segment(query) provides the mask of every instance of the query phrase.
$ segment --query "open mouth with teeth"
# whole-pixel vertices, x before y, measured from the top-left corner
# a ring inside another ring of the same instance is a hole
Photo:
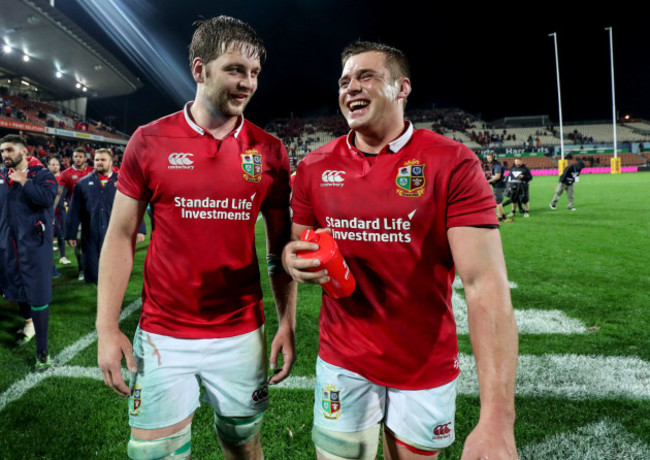
[[[351,112],[367,107],[370,103],[368,100],[356,100],[349,103],[348,106]]]

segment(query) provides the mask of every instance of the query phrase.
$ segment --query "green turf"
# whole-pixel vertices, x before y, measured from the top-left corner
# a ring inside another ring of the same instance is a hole
[[[520,354],[533,355],[549,353],[638,357],[650,363],[650,336],[646,331],[650,320],[650,272],[647,267],[650,226],[650,174],[583,175],[576,187],[575,213],[566,210],[566,195],[561,198],[556,212],[548,208],[558,178],[538,175],[531,184],[531,217],[502,225],[501,232],[510,280],[518,284],[511,292],[515,309],[558,310],[583,322],[590,330],[584,334],[520,335]],[[0,459],[50,459],[125,458],[128,435],[126,403],[96,379],[59,377],[46,379],[8,406],[0,413]],[[606,419],[620,423],[630,435],[650,447],[650,401],[641,399],[596,399],[572,400],[548,396],[530,397],[518,396],[516,434],[519,447],[540,443],[554,435],[573,432],[586,425]],[[310,438],[313,392],[311,390],[271,389],[271,407],[264,417],[263,442],[268,459],[310,459],[315,457]],[[63,276],[55,280],[50,325],[50,349],[53,356],[93,330],[97,289],[76,280],[76,265],[57,266]],[[0,302],[0,393],[30,374],[33,365],[34,343],[18,351],[12,347],[13,332],[21,323],[16,305]],[[299,290],[297,341],[298,358],[292,375],[313,377],[318,343],[318,319],[320,288],[302,285]],[[193,429],[193,459],[223,459],[213,434],[211,411],[204,404],[196,413]],[[462,395],[458,399],[456,444],[442,453],[441,459],[459,459],[463,441],[478,419],[479,398]],[[124,305],[138,299],[141,287],[141,270],[146,244],[137,252],[135,267]],[[263,275],[268,341],[272,339],[277,323],[266,279]],[[91,344],[67,364],[86,367],[96,367],[96,343]],[[137,313],[120,324],[123,331],[131,337],[137,324]],[[266,271],[263,260],[263,226],[258,225],[258,244],[262,274]],[[468,336],[458,337],[462,352],[471,353]],[[602,452],[606,458],[619,458],[616,452]],[[71,248],[67,257],[74,259]]]

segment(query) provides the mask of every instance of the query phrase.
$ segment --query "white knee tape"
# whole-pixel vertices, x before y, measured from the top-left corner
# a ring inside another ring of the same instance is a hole
[[[132,438],[129,441],[127,450],[128,456],[131,460],[164,460],[168,459],[179,460],[189,459],[191,456],[191,424],[178,432],[168,437],[148,441],[136,440]]]
[[[218,415],[215,411],[215,429],[220,439],[224,442],[235,446],[239,446],[244,444],[254,437],[260,431],[263,417],[263,413],[247,418],[226,417]]]
[[[377,454],[380,425],[375,425],[365,430],[357,432],[337,432],[323,429],[315,425],[312,430],[312,439],[317,449],[322,456],[330,460],[356,459],[361,460],[374,460]]]

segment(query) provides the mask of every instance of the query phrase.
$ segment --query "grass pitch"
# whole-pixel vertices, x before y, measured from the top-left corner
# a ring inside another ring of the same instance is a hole
[[[650,377],[650,336],[646,331],[650,320],[650,272],[648,268],[648,236],[650,232],[650,174],[638,173],[619,175],[583,175],[576,187],[575,213],[566,209],[566,196],[561,197],[556,212],[548,208],[558,178],[538,175],[531,184],[531,217],[503,225],[500,229],[512,288],[513,305],[523,320],[541,312],[583,324],[581,333],[520,333],[520,356],[516,432],[521,459],[645,459],[650,458],[650,390]],[[22,324],[15,304],[0,303],[0,459],[125,459],[128,436],[126,402],[102,384],[96,368],[96,343],[91,334],[94,326],[96,287],[76,281],[76,266],[57,266],[63,276],[55,280],[50,325],[50,350],[52,357],[67,356],[60,376],[40,378],[31,373],[34,356],[34,343],[20,349],[13,348],[13,332]],[[314,391],[302,384],[294,388],[272,388],[270,410],[266,413],[262,436],[267,459],[314,459],[314,452],[310,437]],[[291,376],[313,377],[318,344],[319,287],[299,286],[297,345],[298,358]],[[456,443],[440,455],[442,459],[459,459],[463,441],[478,420],[479,397],[468,391],[458,396]],[[211,412],[205,404],[197,411],[193,427],[193,459],[223,459],[213,434]],[[557,392],[580,378],[569,370],[591,357],[604,365],[595,371],[609,377],[598,384]],[[135,267],[124,303],[126,307],[139,297],[142,280],[141,268],[147,244],[137,250]],[[269,342],[277,326],[272,299],[263,275]],[[137,324],[138,311],[121,322],[121,329],[131,337]],[[551,357],[559,364],[533,371],[526,363]],[[263,229],[258,224],[258,247],[261,269],[265,274]],[[468,335],[458,337],[462,354],[472,354]],[[527,382],[539,382],[532,391]],[[629,367],[632,362],[641,363],[639,368]],[[641,389],[623,392],[628,387]]]

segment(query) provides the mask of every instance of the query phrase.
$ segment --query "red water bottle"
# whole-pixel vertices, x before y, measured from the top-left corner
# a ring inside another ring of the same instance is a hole
[[[330,280],[322,286],[326,293],[332,298],[337,299],[351,295],[356,286],[356,281],[340,252],[336,242],[329,233],[323,232],[316,232],[311,229],[304,230],[299,238],[304,241],[319,244],[319,249],[315,251],[301,251],[297,253],[298,257],[309,259],[317,259],[321,262],[319,266],[307,269],[309,271],[318,271],[326,269]]]

